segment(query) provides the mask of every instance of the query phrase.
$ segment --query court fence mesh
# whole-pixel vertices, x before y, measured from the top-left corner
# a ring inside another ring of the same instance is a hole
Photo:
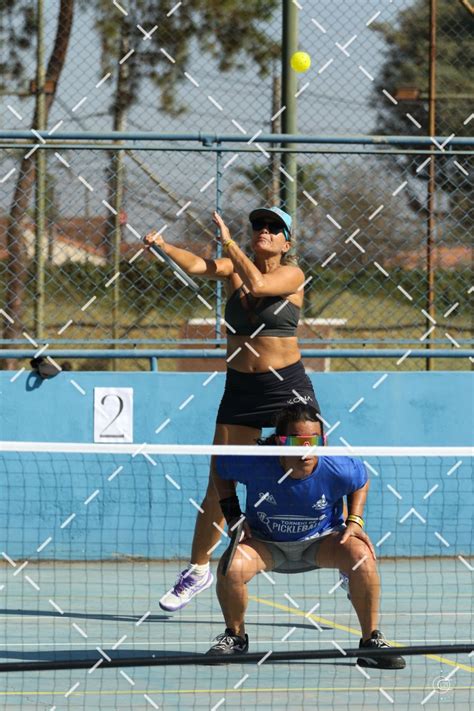
[[[272,185],[281,174],[279,149],[268,159],[258,149],[243,150],[240,144],[205,147],[192,139],[179,147],[163,140],[113,151],[104,147],[86,148],[75,142],[38,148],[44,152],[48,182],[45,193],[45,228],[39,236],[33,211],[25,211],[14,225],[4,207],[0,220],[0,236],[5,258],[0,261],[0,286],[3,296],[3,347],[48,343],[52,346],[95,344],[96,348],[191,345],[212,346],[225,342],[223,285],[198,278],[199,292],[193,293],[172,269],[143,248],[142,237],[151,229],[161,230],[166,240],[208,258],[221,254],[211,220],[212,211],[219,206],[236,242],[250,255],[248,211],[259,204],[273,204]],[[468,207],[473,188],[458,166],[471,172],[472,152],[462,145],[430,157],[429,148],[395,146],[391,149],[353,144],[346,143],[298,146],[298,191],[294,249],[306,278],[306,294],[298,333],[302,347],[403,347],[408,344],[451,350],[472,344],[473,330],[470,305],[472,268],[471,218]],[[427,321],[428,286],[427,265],[426,161],[437,160],[439,200],[436,215],[436,234],[430,259],[435,275],[433,317]],[[331,369],[369,369],[378,366],[375,359],[332,361]],[[423,369],[423,359],[394,360],[383,367],[398,369]],[[24,150],[3,148],[6,169],[13,169]],[[469,358],[442,360],[442,368],[469,369]],[[101,369],[107,365],[92,359],[75,363],[76,368]],[[118,162],[121,176],[120,201],[115,194]],[[194,369],[195,362],[181,360],[180,369]],[[322,361],[313,361],[307,367],[322,368]],[[15,186],[7,181],[7,192]]]
[[[268,535],[252,532],[266,542],[281,539],[280,529],[301,526],[301,511],[285,492],[284,503],[278,502],[279,490],[295,484],[285,468],[289,447],[239,447],[1,442],[0,449],[0,525],[2,545],[1,577],[4,625],[0,645],[0,672],[30,672],[8,677],[8,699],[20,706],[26,697],[60,708],[60,697],[74,698],[75,707],[89,708],[90,694],[102,694],[96,708],[135,708],[138,693],[160,708],[192,708],[239,708],[250,699],[274,708],[301,708],[315,698],[332,698],[333,708],[356,697],[361,708],[383,708],[389,698],[406,707],[449,691],[456,697],[452,708],[468,708],[472,697],[474,633],[472,617],[473,526],[472,513],[474,477],[472,447],[407,448],[359,447],[291,448],[295,457],[317,455],[320,459],[311,477],[317,477],[323,460],[339,467],[356,460],[364,464],[371,485],[365,510],[366,530],[374,546],[381,585],[380,628],[393,647],[406,656],[407,669],[388,679],[358,666],[360,626],[347,592],[355,594],[353,573],[349,572],[349,590],[343,586],[337,568],[287,574],[267,569],[248,582],[249,603],[246,624],[251,650],[214,667],[204,654],[225,625],[213,585],[196,597],[185,610],[173,613],[161,610],[157,603],[189,560],[194,527],[207,483],[211,455],[255,479],[261,475],[263,463],[277,462],[281,485],[263,478],[258,500],[246,499],[243,484],[237,488],[243,511],[256,512]],[[331,517],[337,504],[328,490],[314,502],[309,518]],[[228,534],[221,528],[212,554],[211,569],[216,576],[218,562],[228,543]]]
[[[39,2],[5,2],[0,27],[1,62],[0,93],[6,98],[0,152],[0,285],[2,346],[25,345],[59,342],[138,345],[222,341],[222,297],[219,286],[203,282],[199,301],[164,267],[143,254],[136,258],[138,234],[167,225],[165,238],[211,257],[218,252],[209,215],[217,206],[242,246],[248,241],[247,213],[256,205],[279,203],[283,177],[280,144],[234,156],[197,143],[185,151],[184,139],[191,134],[251,136],[283,130],[281,80],[283,4],[278,0],[247,4],[244,20],[239,2],[177,3],[147,0],[44,3],[45,134],[36,144],[38,89],[36,85]],[[450,350],[473,340],[468,298],[472,280],[472,139],[457,156],[453,139],[472,136],[472,2],[436,2],[436,136],[445,138],[429,146],[436,155],[433,232],[434,303],[427,320],[427,197],[429,165],[417,138],[428,137],[429,5],[425,0],[397,0],[381,7],[372,1],[352,4],[292,3],[298,18],[300,47],[312,55],[312,70],[298,79],[297,124],[300,135],[331,134],[337,141],[313,153],[300,145],[297,158],[296,251],[309,282],[299,337],[315,344],[440,344]],[[86,134],[115,130],[181,134],[184,140],[181,153],[164,144],[142,151],[138,143],[97,147]],[[413,143],[386,156],[381,149],[346,153],[351,135],[412,137]],[[381,361],[348,358],[331,361],[331,369],[371,369]],[[422,359],[405,359],[402,363],[385,364],[386,368],[421,369]],[[468,369],[472,363],[467,359],[441,361],[443,369]],[[107,361],[79,360],[74,367],[103,369]],[[25,129],[34,142],[26,148],[14,134]],[[55,140],[65,131],[76,132],[77,142]]]

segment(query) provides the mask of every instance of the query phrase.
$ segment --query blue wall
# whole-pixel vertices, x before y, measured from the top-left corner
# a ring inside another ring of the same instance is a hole
[[[212,440],[215,415],[223,388],[224,374],[220,373],[204,388],[207,373],[116,373],[92,372],[62,373],[52,380],[38,382],[36,376],[23,374],[11,384],[11,374],[0,371],[0,438],[6,440],[93,442],[93,390],[94,386],[111,387],[133,387],[135,402],[135,442],[208,443]],[[472,442],[474,411],[474,376],[467,372],[391,373],[374,391],[373,386],[384,373],[365,372],[352,373],[314,373],[310,375],[324,415],[330,423],[342,421],[331,439],[331,444],[339,444],[338,435],[344,436],[351,444],[396,446],[401,445],[454,445],[464,446]],[[168,417],[171,421],[158,437],[154,434],[156,427]],[[196,397],[181,412],[178,406],[192,394]],[[362,396],[366,399],[352,414],[349,410]],[[72,379],[86,392],[84,396],[70,383]]]
[[[84,559],[134,555],[161,558],[188,556],[196,512],[188,498],[200,501],[207,483],[207,462],[161,457],[155,466],[141,457],[102,457],[98,461],[70,455],[35,457],[2,454],[0,458],[0,534],[3,550],[13,557],[67,558]],[[215,415],[223,387],[223,374],[219,374],[205,387],[206,373],[63,373],[50,381],[38,381],[34,375],[24,374],[11,383],[11,373],[1,372],[0,377],[0,434],[2,440],[64,441],[89,442],[93,440],[93,387],[133,387],[135,442],[180,443],[211,443]],[[324,416],[330,423],[341,422],[331,438],[331,444],[339,444],[339,435],[354,445],[438,445],[465,446],[472,443],[474,380],[470,373],[392,373],[374,390],[383,373],[311,373]],[[380,546],[379,555],[468,555],[472,553],[473,468],[471,459],[446,476],[456,460],[370,460],[380,476],[373,474],[367,514],[368,530],[375,543],[390,530],[391,536]],[[39,554],[35,553],[38,546],[52,535],[52,542]],[[168,417],[171,423],[156,436],[155,429]],[[402,524],[400,520],[413,507],[426,523],[412,513]],[[182,411],[178,407],[193,393],[194,398]],[[106,480],[119,465],[124,467],[110,482]],[[364,400],[352,414],[348,411],[362,396]],[[74,512],[75,518],[61,530],[60,526]],[[164,475],[168,474],[180,485],[179,491]],[[86,506],[83,502],[98,489],[96,497]],[[435,530],[450,544],[449,549],[435,535]],[[424,495],[436,485],[434,492],[425,499]],[[71,383],[72,378],[85,394]]]

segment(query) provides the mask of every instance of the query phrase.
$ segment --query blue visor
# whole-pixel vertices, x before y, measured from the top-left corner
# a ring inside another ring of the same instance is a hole
[[[287,241],[291,241],[291,234],[292,218],[289,214],[277,207],[272,207],[268,208],[264,207],[265,208],[258,208],[252,211],[249,215],[249,220],[252,221],[260,219],[266,220],[270,220],[273,222],[280,222],[283,229],[283,232]]]

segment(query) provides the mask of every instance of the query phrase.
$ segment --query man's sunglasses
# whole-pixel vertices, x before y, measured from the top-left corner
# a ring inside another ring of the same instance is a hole
[[[305,446],[309,447],[320,446],[325,446],[325,435],[308,435],[304,436],[300,435],[285,435],[287,436],[279,435],[277,437],[278,443],[283,446]]]
[[[270,222],[263,220],[255,220],[251,222],[252,229],[255,231],[260,231],[266,226],[271,234],[275,235],[281,232],[284,232],[284,228],[282,224],[274,222]]]

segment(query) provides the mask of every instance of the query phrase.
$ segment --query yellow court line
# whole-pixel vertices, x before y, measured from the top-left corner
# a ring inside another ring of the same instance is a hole
[[[267,600],[249,594],[249,599],[255,602],[288,612],[297,616],[306,618],[310,618],[319,623],[330,626],[331,628],[340,630],[355,635],[360,639],[360,631],[350,627],[343,625],[313,614],[309,615],[303,611],[292,608],[285,605]],[[474,674],[474,667],[464,664],[455,662],[447,658],[436,655],[424,654],[425,658],[446,664]],[[388,642],[395,647],[400,647],[407,646],[392,640]]]
[[[117,696],[151,694],[173,695],[178,694],[205,694],[218,693],[222,694],[267,693],[272,692],[276,693],[285,692],[327,692],[331,693],[338,692],[368,692],[379,693],[379,687],[351,687],[274,687],[240,688],[178,689],[152,689],[148,688],[124,690],[107,689],[76,691],[71,693],[70,696],[78,697],[85,696],[113,695]],[[64,691],[0,691],[0,696],[64,696]],[[420,691],[425,692],[432,689],[431,685],[415,686],[390,686],[384,683],[383,688],[387,691]],[[474,686],[454,686],[450,689],[450,693],[474,689]]]

